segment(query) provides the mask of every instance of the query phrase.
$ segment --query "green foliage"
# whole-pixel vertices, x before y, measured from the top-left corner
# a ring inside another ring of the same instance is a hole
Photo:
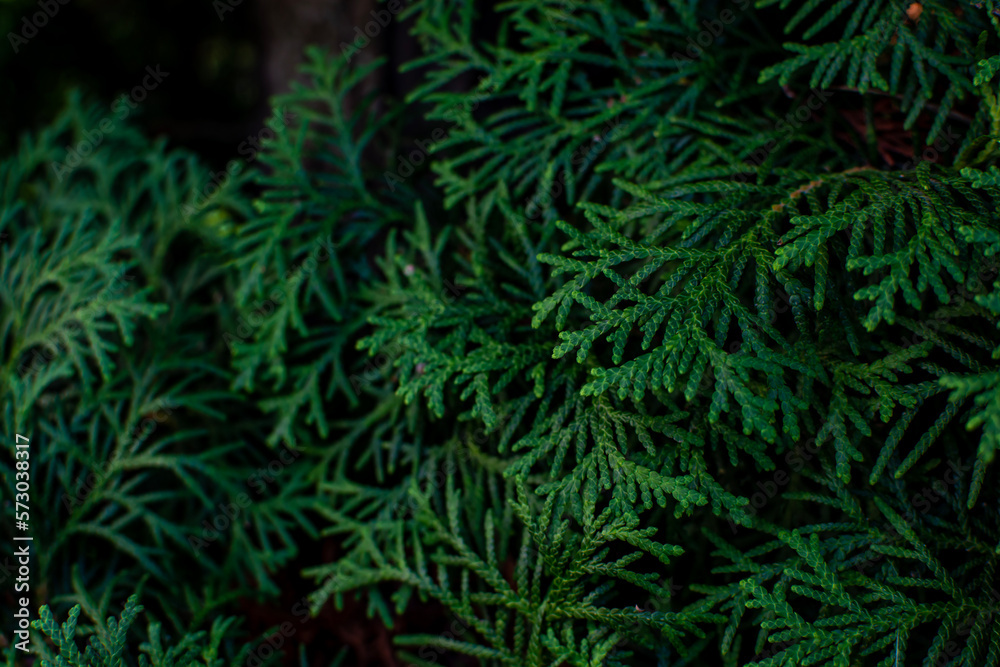
[[[65,112],[45,131],[23,138],[19,153],[0,164],[0,183],[3,193],[0,307],[0,413],[6,440],[20,434],[29,440],[29,530],[37,546],[31,569],[32,598],[63,607],[95,597],[94,615],[104,617],[111,601],[138,590],[177,633],[196,628],[238,598],[276,592],[272,571],[297,552],[289,531],[297,526],[312,528],[303,512],[317,504],[291,480],[273,500],[260,496],[206,548],[196,543],[207,525],[248,488],[249,475],[275,457],[254,436],[256,427],[244,401],[228,387],[233,376],[219,334],[227,316],[214,303],[227,289],[218,248],[230,216],[250,212],[239,176],[206,204],[202,195],[212,173],[188,153],[165,150],[163,140],[152,144],[126,125],[115,128],[81,165],[67,169],[65,146],[77,146],[99,119],[99,110],[72,97]],[[10,446],[0,458],[4,505],[13,509],[15,480],[25,481]],[[9,564],[15,544],[8,539],[0,548],[0,558]]]
[[[994,79],[1000,30],[997,4],[792,3],[505,2],[487,10],[473,3],[414,0],[403,12],[426,53],[408,65],[423,82],[403,100],[370,97],[348,110],[346,100],[377,77],[381,62],[360,68],[314,49],[292,91],[274,101],[294,118],[263,151],[252,206],[239,181],[185,216],[115,216],[90,224],[99,207],[46,205],[80,217],[41,224],[67,231],[10,270],[7,373],[41,340],[52,313],[86,322],[63,360],[8,393],[6,420],[27,425],[57,388],[67,412],[31,428],[67,458],[44,463],[54,479],[71,480],[98,460],[132,471],[161,463],[174,477],[123,476],[50,533],[53,545],[78,530],[104,536],[157,582],[180,571],[184,556],[202,562],[219,587],[186,594],[185,605],[222,604],[224,584],[275,592],[268,575],[297,554],[296,540],[334,537],[339,556],[303,570],[317,582],[312,609],[357,595],[386,625],[428,599],[453,613],[463,630],[395,636],[403,657],[424,666],[446,650],[476,657],[481,665],[808,665],[996,664],[1000,658],[995,589],[1000,533],[994,458],[1000,436],[999,107]],[[192,553],[180,525],[236,493],[253,463],[286,447],[302,457],[301,474],[283,476],[218,548]],[[129,446],[120,443],[138,414],[168,397],[186,410],[183,427]],[[118,266],[152,267],[105,312],[86,308]],[[183,232],[207,250],[168,270],[169,239]],[[82,293],[69,300],[20,278],[40,274]],[[38,208],[17,182],[18,202],[4,222]],[[192,202],[172,186],[170,202]]]
[[[243,665],[251,649],[249,644],[243,646],[231,661],[220,658],[219,653],[237,619],[219,617],[213,622],[210,632],[198,632],[186,635],[174,645],[164,647],[160,624],[151,622],[148,629],[149,640],[140,646],[137,660],[129,645],[129,632],[143,609],[138,603],[138,597],[134,594],[126,602],[119,618],[109,616],[104,623],[97,623],[97,630],[82,649],[77,642],[78,623],[82,609],[79,604],[70,609],[66,622],[58,623],[49,608],[43,604],[39,611],[39,618],[31,624],[51,644],[37,641],[32,644],[33,652],[39,659],[41,667],[117,667],[137,665],[141,667],[218,667]],[[8,664],[13,664],[12,658],[8,656]]]
[[[747,573],[748,577],[735,585],[746,599],[746,608],[764,610],[769,620],[762,622],[756,646],[759,667],[789,664],[850,664],[853,657],[881,665],[909,664],[922,659],[929,665],[940,659],[957,659],[956,664],[994,664],[998,657],[996,614],[998,595],[992,583],[995,565],[996,523],[987,527],[971,520],[962,502],[962,475],[957,474],[957,488],[951,489],[954,471],[964,467],[961,460],[956,467],[939,466],[933,488],[941,497],[926,489],[913,505],[898,486],[887,497],[873,497],[874,516],[855,498],[839,492],[837,503],[803,494],[788,494],[800,500],[827,502],[838,510],[837,520],[774,532],[775,540],[747,555],[719,542],[721,552],[734,561],[727,571]],[[927,512],[931,503],[943,500],[959,519],[956,525]],[[795,551],[793,556],[777,562],[758,560],[785,545]],[[960,550],[961,567],[950,569],[944,566]],[[813,610],[818,602],[821,606],[818,617]],[[933,636],[930,645],[921,640]],[[827,483],[833,492],[837,484]]]
[[[937,137],[954,105],[975,91],[983,75],[972,76],[971,68],[978,62],[976,42],[989,26],[989,13],[984,11],[957,14],[953,2],[918,2],[915,12],[911,3],[883,0],[856,3],[809,0],[785,24],[784,33],[792,33],[808,16],[810,22],[801,35],[806,41],[820,34],[839,18],[847,18],[842,33],[834,40],[819,44],[785,43],[784,47],[797,55],[764,70],[759,77],[762,83],[776,78],[784,86],[803,68],[812,67],[808,86],[827,88],[840,81],[862,93],[873,90],[902,95],[901,111],[907,114],[904,127],[909,130],[932,100],[937,100],[934,119],[925,139],[929,145]],[[983,132],[988,116],[978,116],[972,132]],[[790,0],[767,0],[757,6],[777,5],[786,10]]]
[[[401,200],[398,220],[380,209],[367,212],[385,232],[382,253],[365,257],[356,298],[368,320],[352,337],[381,370],[362,371],[363,358],[351,360],[363,400],[326,450],[314,476],[329,499],[331,528],[349,551],[338,562],[306,570],[323,583],[313,606],[363,590],[371,612],[390,622],[417,595],[443,602],[469,630],[460,637],[406,636],[398,643],[476,655],[483,664],[681,664],[696,660],[750,665],[767,644],[783,643],[759,664],[850,664],[940,652],[969,613],[992,604],[985,594],[995,563],[997,514],[985,500],[995,445],[995,313],[983,281],[996,276],[997,206],[988,65],[973,67],[996,42],[989,11],[925,5],[918,20],[891,13],[885,3],[837,4],[806,29],[806,40],[837,26],[844,36],[823,46],[790,46],[791,61],[750,31],[761,19],[750,10],[698,58],[684,56],[685,38],[718,8],[602,3],[505,3],[495,9],[496,42],[487,48],[468,39],[477,11],[468,3],[420,2],[406,10],[428,55],[411,63],[428,73],[406,104],[428,103],[425,135],[444,127],[427,166],[399,184],[388,159],[381,180],[358,168],[357,177],[380,203],[404,186],[420,193],[419,204]],[[974,119],[938,162],[890,172],[873,126],[859,136],[839,113],[844,93],[832,93],[841,73],[854,94],[894,94],[914,154],[939,137],[954,109]],[[816,524],[808,511],[756,510],[770,470],[785,474],[796,494],[832,509]],[[942,471],[942,451],[964,471],[943,503],[914,519],[908,499]],[[729,547],[708,529],[728,567],[707,556],[705,538],[693,539],[691,525],[729,525],[740,541]],[[960,654],[967,665],[991,659],[990,632],[976,625]],[[332,58],[311,64],[317,102],[346,65]],[[308,162],[330,165],[334,182],[348,161],[318,140]],[[664,592],[678,558],[697,561],[679,595]],[[977,564],[956,566],[949,549],[976,544]],[[984,431],[978,453],[967,449],[964,425]],[[788,31],[822,3],[812,3],[784,19]],[[629,612],[644,596],[659,603],[656,613]],[[796,72],[818,62],[808,93]],[[810,466],[799,455],[803,441],[819,446]],[[866,560],[878,566],[862,575],[849,569]],[[799,107],[811,109],[806,121],[790,122]],[[937,636],[916,628],[937,622]],[[786,117],[781,98],[797,103]]]
[[[273,147],[259,158],[268,173],[261,181],[267,189],[254,204],[255,215],[239,228],[228,250],[232,266],[239,279],[234,291],[234,306],[247,322],[263,314],[263,322],[244,333],[239,327],[225,335],[238,373],[234,387],[252,392],[262,385],[268,397],[259,404],[266,413],[279,416],[267,442],[274,447],[281,441],[295,447],[309,425],[324,439],[331,431],[324,406],[338,391],[356,405],[357,401],[342,361],[344,347],[363,322],[358,303],[349,297],[359,279],[372,273],[361,252],[386,225],[403,220],[399,202],[407,202],[405,189],[398,197],[376,197],[364,187],[368,174],[362,170],[361,159],[370,144],[392,120],[392,116],[372,118],[372,95],[350,116],[341,108],[339,97],[356,87],[379,63],[358,71],[324,69],[320,53],[312,50],[303,71],[312,78],[314,87],[306,91],[300,85],[275,103],[288,109],[297,122],[280,130]],[[315,158],[330,168],[315,172],[302,169],[302,165]]]

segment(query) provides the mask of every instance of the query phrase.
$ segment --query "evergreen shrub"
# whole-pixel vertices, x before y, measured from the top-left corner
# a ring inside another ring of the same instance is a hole
[[[24,427],[39,438],[35,487],[53,493],[120,448],[137,408],[162,395],[185,407],[174,431],[116,455],[136,458],[101,498],[103,532],[132,566],[124,585],[188,557],[178,518],[235,496],[225,483],[206,486],[199,475],[232,482],[287,448],[301,456],[251,510],[254,530],[240,528],[209,551],[223,580],[248,559],[259,582],[320,536],[337,539],[338,557],[304,570],[317,583],[311,609],[357,596],[390,627],[420,600],[442,605],[457,619],[446,632],[396,635],[400,659],[424,667],[464,653],[485,666],[680,665],[1000,665],[1000,516],[994,459],[1000,437],[1000,217],[999,2],[792,1],[720,2],[412,0],[394,19],[409,24],[424,53],[407,65],[423,82],[401,100],[376,92],[354,109],[344,105],[385,63],[360,64],[349,44],[339,53],[309,52],[302,82],[274,101],[293,118],[261,152],[253,177],[235,180],[186,218],[182,206],[200,193],[196,167],[147,146],[142,170],[108,161],[61,187],[37,168],[57,143],[44,136],[4,164],[4,254],[5,434]],[[27,381],[13,374],[58,316],[81,321],[81,333],[61,336],[68,352]],[[102,311],[85,309],[119,266],[141,266],[143,278]],[[47,503],[48,545],[86,524]],[[168,457],[170,471],[138,487],[154,457]]]

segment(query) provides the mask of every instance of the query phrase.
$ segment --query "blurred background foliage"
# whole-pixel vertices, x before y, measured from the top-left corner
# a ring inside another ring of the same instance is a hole
[[[170,75],[133,113],[131,123],[149,136],[166,135],[172,146],[195,150],[210,166],[221,166],[235,156],[237,146],[251,133],[261,128],[269,111],[268,96],[284,91],[295,74],[307,42],[334,45],[350,33],[350,14],[364,15],[373,2],[336,0],[164,0],[156,2],[130,2],[126,0],[51,0],[59,9],[38,33],[15,51],[9,34],[21,34],[26,19],[41,11],[38,0],[0,0],[0,153],[10,153],[22,132],[45,128],[65,105],[67,93],[80,88],[85,100],[109,106],[117,96],[141,83],[146,66],[160,64]]]
[[[79,87],[91,100],[108,104],[118,95],[140,83],[146,66],[160,64],[171,76],[139,106],[135,120],[148,134],[165,134],[178,144],[197,150],[208,160],[225,160],[242,135],[266,114],[266,91],[260,75],[263,51],[254,3],[244,2],[220,20],[210,2],[199,0],[168,0],[152,3],[138,3],[121,0],[72,0],[63,6],[34,37],[14,51],[8,34],[22,32],[24,19],[40,11],[37,0],[0,0],[0,32],[4,37],[0,57],[0,151],[9,152],[22,131],[43,128],[64,105],[67,91]]]

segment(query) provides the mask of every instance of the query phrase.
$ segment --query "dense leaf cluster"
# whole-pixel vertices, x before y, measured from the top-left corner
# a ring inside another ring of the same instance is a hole
[[[334,54],[310,52],[303,83],[274,103],[296,118],[267,146],[252,184],[235,181],[190,216],[178,212],[199,189],[197,164],[154,147],[109,160],[61,185],[37,171],[58,142],[44,135],[3,166],[4,225],[18,241],[4,250],[4,423],[46,439],[36,468],[64,489],[99,462],[118,462],[97,495],[64,513],[49,499],[48,544],[70,539],[74,530],[106,538],[132,565],[114,586],[164,574],[190,555],[219,569],[185,600],[219,600],[225,579],[267,592],[268,576],[319,531],[340,541],[340,557],[305,571],[318,582],[312,609],[357,594],[389,625],[417,599],[437,601],[462,621],[463,633],[397,635],[403,659],[429,666],[446,650],[475,656],[482,665],[1000,665],[997,571],[1000,535],[994,455],[1000,444],[1000,217],[999,5],[995,2],[720,2],[510,1],[486,8],[469,1],[413,0],[402,13],[428,54],[411,63],[426,82],[400,102],[374,96],[349,111],[343,101],[382,64],[359,68]],[[288,447],[302,458],[214,549],[194,553],[177,519],[233,497],[247,471]],[[159,398],[185,412],[147,441],[127,439],[133,424]],[[26,380],[15,369],[54,335],[66,352]],[[92,307],[118,270],[141,267],[142,279]],[[103,580],[96,569],[80,580],[76,599]],[[152,465],[174,474],[144,477]]]

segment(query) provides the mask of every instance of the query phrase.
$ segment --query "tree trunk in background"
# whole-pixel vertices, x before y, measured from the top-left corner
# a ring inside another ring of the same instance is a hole
[[[310,45],[319,45],[339,57],[342,43],[351,44],[356,37],[355,27],[363,28],[372,18],[370,12],[378,6],[378,0],[259,0],[259,7],[264,63],[264,84],[268,96],[289,91],[292,79],[300,79],[298,68],[304,57],[305,48]],[[384,32],[351,59],[351,64],[360,66],[371,62],[384,51]],[[354,109],[362,97],[376,88],[380,83],[373,78],[365,82],[348,101],[348,109]]]
[[[297,72],[308,45],[320,45],[336,57],[342,57],[342,44],[351,45],[358,37],[357,29],[363,30],[374,21],[373,11],[386,10],[386,3],[378,0],[258,0],[258,17],[261,30],[262,76],[266,99],[289,90],[292,79],[304,80]],[[356,109],[361,100],[374,90],[399,101],[424,80],[420,71],[398,72],[401,65],[421,55],[419,42],[409,34],[412,20],[401,21],[397,15],[371,39],[369,44],[355,53],[350,62],[352,67],[368,64],[380,56],[387,56],[386,66],[355,89],[345,102],[348,112]],[[454,92],[474,88],[478,77],[468,73],[441,87]],[[430,133],[426,122],[419,116],[408,116],[404,123],[407,132],[421,136]]]

